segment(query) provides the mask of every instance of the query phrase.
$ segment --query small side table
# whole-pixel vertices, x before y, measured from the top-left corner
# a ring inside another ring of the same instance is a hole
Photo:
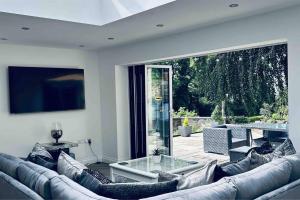
[[[41,144],[52,156],[55,160],[57,160],[61,151],[63,151],[69,155],[70,155],[70,150],[70,149],[74,147],[78,147],[78,143],[75,143],[66,141],[62,141],[57,144],[55,143],[43,143]],[[72,155],[71,153],[71,155],[75,160],[75,156],[74,154]]]
[[[232,162],[241,160],[246,157],[249,152],[254,147],[247,146],[243,146],[241,147],[240,147],[232,149],[229,150],[230,161]]]

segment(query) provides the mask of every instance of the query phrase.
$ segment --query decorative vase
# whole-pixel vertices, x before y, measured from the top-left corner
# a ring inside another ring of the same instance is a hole
[[[52,144],[56,145],[58,145],[61,143],[58,143],[58,140],[62,137],[63,133],[61,124],[59,122],[55,122],[54,124],[53,122],[51,133],[52,138],[54,138],[56,142]]]
[[[161,162],[161,155],[154,155],[153,154],[152,159],[155,164],[157,164]]]
[[[179,126],[178,128],[180,133],[182,137],[190,137],[190,136],[192,132],[192,126]]]

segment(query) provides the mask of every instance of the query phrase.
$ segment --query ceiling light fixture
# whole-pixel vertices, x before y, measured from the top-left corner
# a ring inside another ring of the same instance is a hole
[[[231,8],[235,8],[239,6],[239,4],[235,4],[237,3],[233,4],[230,4],[229,7]]]
[[[9,40],[6,38],[0,38],[3,42],[4,41]]]
[[[110,37],[106,39],[110,40],[114,40],[116,38]]]
[[[26,30],[26,31],[31,29],[28,27],[23,27],[20,29],[25,30]]]
[[[158,24],[155,26],[160,28],[164,27],[164,24]]]

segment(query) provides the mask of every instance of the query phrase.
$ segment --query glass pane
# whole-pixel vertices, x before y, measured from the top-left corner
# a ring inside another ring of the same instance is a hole
[[[152,155],[154,149],[159,149],[161,153],[166,155],[170,155],[170,106],[170,102],[169,93],[170,95],[169,86],[170,82],[169,81],[169,68],[147,68],[147,93],[148,127],[148,149],[149,155]]]
[[[167,172],[178,169],[183,168],[184,168],[198,164],[199,166],[203,166],[206,164],[206,160],[201,161],[203,162],[187,161],[168,156],[162,156],[161,161],[160,163],[153,162],[153,158],[152,157],[148,157],[132,160],[126,162],[122,162],[122,166],[124,166],[137,170],[139,170],[147,172],[151,172],[155,170],[157,170]]]

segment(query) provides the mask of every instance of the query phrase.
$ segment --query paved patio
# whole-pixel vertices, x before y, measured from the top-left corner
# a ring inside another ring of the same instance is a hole
[[[173,155],[178,158],[186,159],[187,160],[200,161],[204,159],[207,160],[213,160],[217,159],[219,164],[220,163],[229,162],[229,156],[226,156],[217,154],[209,153],[205,153],[203,149],[203,135],[202,133],[198,133],[196,134],[192,134],[191,137],[183,137],[179,136],[173,138]]]

